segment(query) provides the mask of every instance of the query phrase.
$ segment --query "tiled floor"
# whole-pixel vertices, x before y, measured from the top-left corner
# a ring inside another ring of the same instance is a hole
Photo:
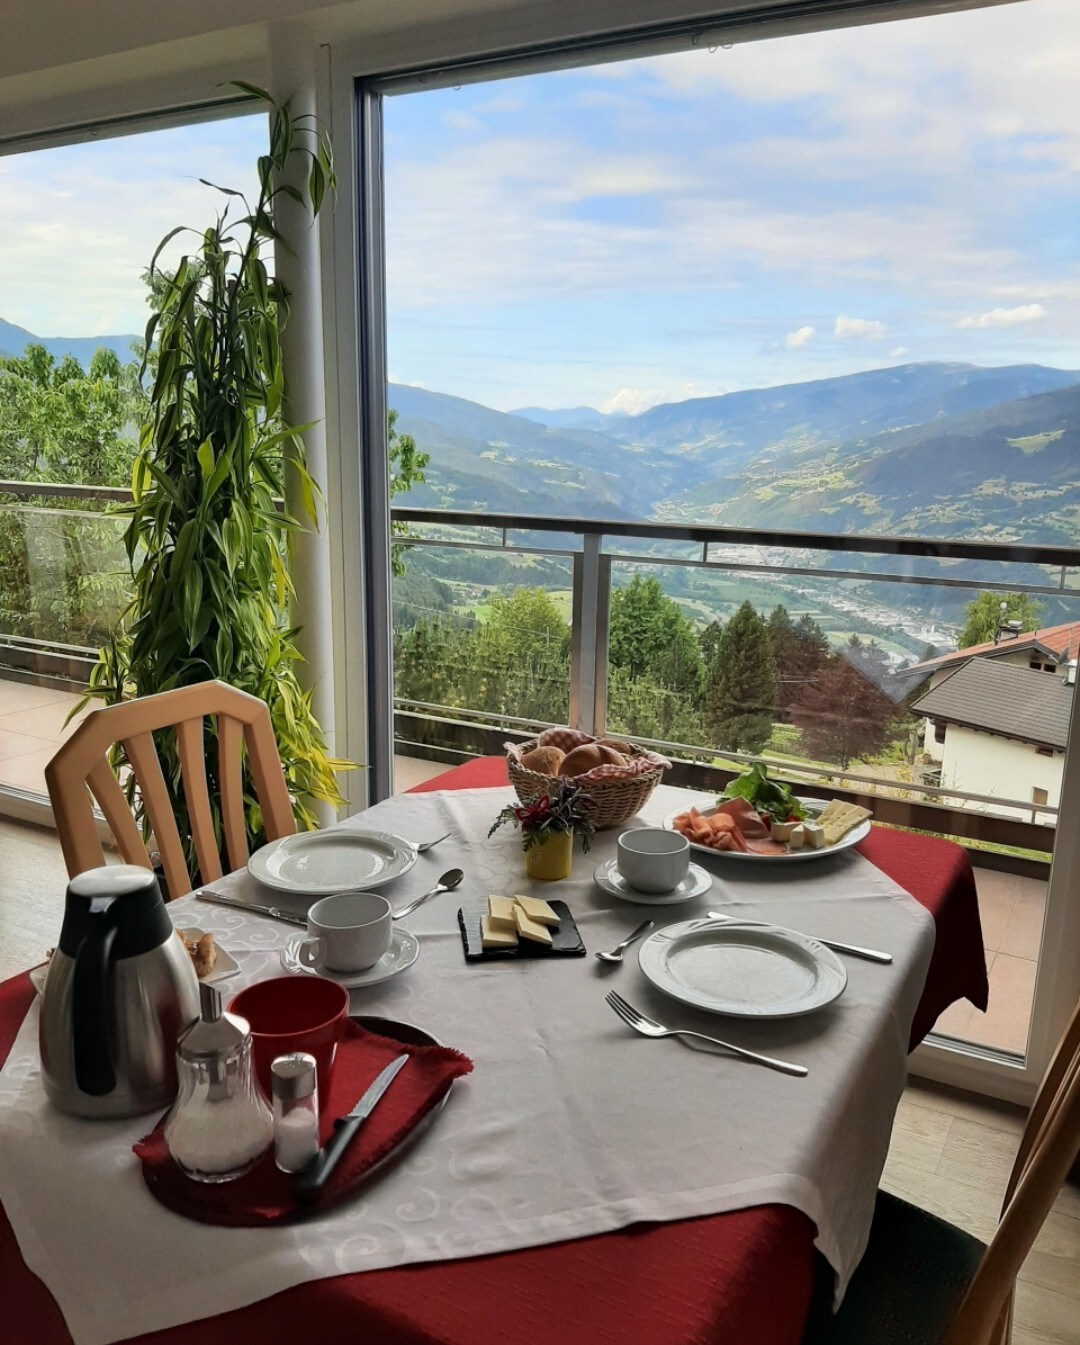
[[[958,1038],[1019,1053],[1025,1051],[1046,893],[1046,883],[979,868],[976,872],[991,990],[989,1011],[984,1015],[965,1002],[951,1007],[938,1023],[939,1031]],[[69,693],[0,680],[0,786],[44,793],[43,769],[56,747],[75,726],[64,721],[80,698]],[[395,757],[395,790],[399,793],[452,767],[416,758]]]

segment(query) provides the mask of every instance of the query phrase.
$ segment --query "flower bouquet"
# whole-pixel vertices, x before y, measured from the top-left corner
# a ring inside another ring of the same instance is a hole
[[[583,790],[564,778],[552,779],[550,790],[533,801],[504,807],[489,830],[489,836],[505,823],[515,823],[521,830],[527,876],[546,881],[553,881],[569,877],[572,869],[573,842],[575,833],[582,835],[583,850],[588,851],[593,827],[586,810],[586,798]]]

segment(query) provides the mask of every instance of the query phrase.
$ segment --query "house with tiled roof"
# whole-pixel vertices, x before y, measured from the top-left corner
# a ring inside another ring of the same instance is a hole
[[[1038,810],[1058,807],[1074,691],[1073,676],[1047,676],[1044,671],[980,655],[968,658],[912,704],[913,711],[927,718],[927,742],[933,741],[942,788],[1030,804],[1031,808],[986,806],[993,811],[1049,824],[1053,815]]]
[[[907,667],[900,675],[914,683],[922,679],[931,679],[931,686],[937,685],[944,678],[936,674],[948,675],[972,657],[982,657],[1039,671],[1062,672],[1066,664],[1080,657],[1080,621],[1010,635],[1002,633],[998,639],[936,656]]]

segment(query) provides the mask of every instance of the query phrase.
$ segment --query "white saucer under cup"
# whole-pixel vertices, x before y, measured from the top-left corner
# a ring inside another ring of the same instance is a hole
[[[638,891],[631,887],[619,872],[615,858],[599,862],[594,871],[594,879],[601,890],[623,901],[639,905],[663,906],[680,904],[701,896],[712,888],[714,881],[713,875],[701,866],[691,863],[685,878],[668,893],[656,895]]]

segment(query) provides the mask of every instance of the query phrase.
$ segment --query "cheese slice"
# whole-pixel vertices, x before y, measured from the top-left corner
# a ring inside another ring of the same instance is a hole
[[[816,821],[807,820],[802,823],[805,846],[810,849],[823,849],[826,843],[824,828]]]
[[[549,904],[541,899],[528,896],[516,895],[514,900],[532,921],[547,926],[557,928],[560,923],[560,919]]]
[[[805,843],[805,837],[804,824],[799,823],[794,827],[788,839],[788,846],[790,851],[798,850],[803,848]]]
[[[790,842],[793,833],[798,825],[796,822],[773,822],[770,831],[770,835],[771,839],[777,842]]]
[[[516,930],[496,927],[492,925],[490,915],[481,916],[482,949],[496,949],[515,948],[519,945]]]
[[[489,917],[492,928],[508,930],[512,932],[516,931],[514,916],[515,899],[499,895],[490,895],[489,900]]]
[[[535,942],[548,945],[552,945],[552,938],[549,930],[539,923],[530,918],[520,904],[516,904],[514,913],[517,933],[521,938]]]

